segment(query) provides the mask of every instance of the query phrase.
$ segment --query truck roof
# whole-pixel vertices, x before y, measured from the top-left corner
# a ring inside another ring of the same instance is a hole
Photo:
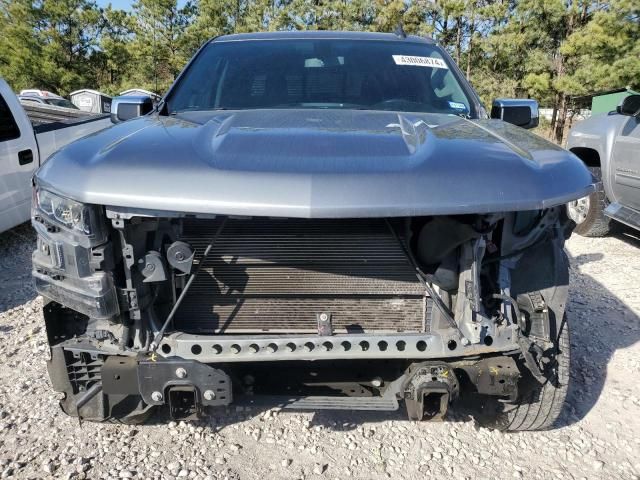
[[[225,42],[230,41],[263,40],[302,39],[320,38],[330,39],[391,41],[402,42],[435,44],[434,40],[430,38],[413,35],[402,36],[394,33],[362,32],[349,31],[279,31],[275,32],[264,32],[233,34],[216,37],[209,41],[212,43]]]
[[[30,97],[35,97],[44,99],[45,98],[50,98],[61,99],[65,98],[61,96],[49,91],[37,89],[24,89],[20,91],[19,96]]]

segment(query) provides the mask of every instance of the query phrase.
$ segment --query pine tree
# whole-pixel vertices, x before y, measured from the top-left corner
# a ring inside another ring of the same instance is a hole
[[[36,2],[3,0],[0,6],[0,73],[7,78],[16,89],[25,87],[50,89],[61,94],[66,94],[75,89],[85,87],[94,83],[93,70],[96,39],[99,35],[99,23],[100,13],[95,4],[88,0],[65,0]]]
[[[17,91],[24,88],[32,88],[38,86],[55,89],[55,85],[47,85],[39,80],[39,73],[42,69],[42,58],[41,54],[42,48],[38,38],[34,34],[38,18],[37,11],[30,0],[1,0],[0,5],[0,75]]]
[[[102,33],[100,37],[99,50],[96,54],[99,64],[96,74],[99,90],[115,95],[121,91],[136,86],[131,84],[129,79],[133,68],[133,56],[129,44],[134,33],[134,20],[131,14],[122,10],[115,10],[109,5],[102,13]]]
[[[573,72],[563,78],[562,87],[567,91],[577,94],[586,94],[590,92],[625,87],[640,88],[640,0],[613,0],[609,2],[598,4],[596,8],[582,13],[585,17],[581,27],[573,32],[562,47],[562,54],[574,58],[575,68]]]
[[[132,85],[159,92],[165,91],[170,85],[189,59],[192,50],[185,34],[192,21],[196,11],[194,5],[189,2],[182,8],[178,8],[176,0],[138,0],[133,6],[132,14],[136,21],[133,28],[135,34],[133,39],[130,43],[130,50],[135,68],[131,73],[129,80]]]

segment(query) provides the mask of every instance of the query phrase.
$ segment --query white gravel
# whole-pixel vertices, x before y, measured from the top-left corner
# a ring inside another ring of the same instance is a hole
[[[573,351],[573,384],[563,417],[564,427],[545,433],[504,434],[477,427],[473,420],[454,410],[446,423],[411,423],[404,420],[404,411],[391,414],[322,412],[305,414],[259,410],[237,411],[236,407],[207,421],[176,424],[161,416],[154,424],[136,427],[85,423],[81,426],[60,412],[46,373],[47,348],[41,311],[42,300],[35,294],[30,281],[30,255],[36,239],[27,225],[0,235],[0,478],[62,478],[307,479],[382,478],[526,479],[640,479],[640,241],[627,231],[602,239],[571,238],[567,247],[572,258],[571,303],[569,309]]]

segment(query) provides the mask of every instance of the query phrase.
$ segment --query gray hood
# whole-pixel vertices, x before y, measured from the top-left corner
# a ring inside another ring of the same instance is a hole
[[[169,117],[152,115],[126,122],[73,143],[57,153],[36,173],[39,184],[81,202],[120,207],[209,214],[252,215],[314,218],[400,216],[473,213],[538,209],[566,202],[591,192],[592,177],[577,157],[529,132],[497,120],[467,120],[451,115],[307,109],[198,112]]]

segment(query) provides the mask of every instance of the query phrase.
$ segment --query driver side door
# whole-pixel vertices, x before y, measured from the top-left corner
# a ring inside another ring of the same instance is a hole
[[[15,98],[6,99],[0,92],[0,232],[4,231],[28,220],[30,216],[31,190],[31,177],[37,165],[38,153],[34,135],[30,128],[21,129],[9,105],[21,108],[19,104]]]
[[[611,172],[613,176],[613,194],[615,201],[625,207],[629,207],[640,212],[640,115],[636,115],[628,116],[616,133],[611,160]]]

